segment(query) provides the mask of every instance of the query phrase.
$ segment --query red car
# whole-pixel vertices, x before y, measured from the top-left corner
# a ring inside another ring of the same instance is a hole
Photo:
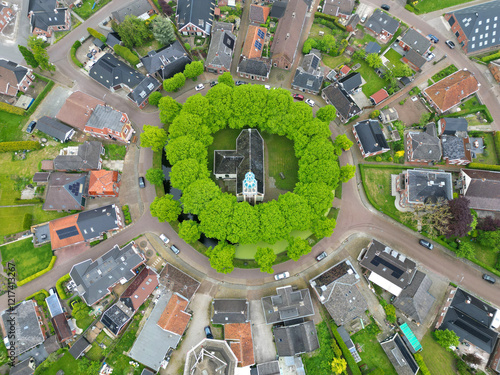
[[[300,94],[293,94],[293,98],[297,100],[303,101],[304,100],[304,96]]]

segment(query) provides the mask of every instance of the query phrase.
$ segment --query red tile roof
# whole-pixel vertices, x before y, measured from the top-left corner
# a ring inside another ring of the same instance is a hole
[[[99,195],[114,196],[118,196],[117,185],[119,175],[117,171],[109,171],[102,169],[104,170],[94,170],[90,172],[89,188],[88,191],[89,195]]]
[[[184,310],[187,307],[188,301],[180,297],[176,294],[173,294],[161,316],[157,323],[158,326],[163,329],[182,336],[190,320],[191,315],[182,310]]]
[[[375,102],[376,105],[389,97],[389,95],[385,89],[382,89],[378,91],[371,96],[369,97],[372,98]]]
[[[495,80],[499,83],[500,83],[500,65],[496,63],[493,62],[489,64],[488,67]],[[500,354],[500,351],[499,352]]]
[[[134,310],[137,310],[144,302],[159,284],[158,279],[158,274],[153,270],[146,266],[136,277],[134,280],[120,297],[122,299],[128,299],[124,303],[128,305],[129,300],[131,305],[132,305]]]
[[[259,41],[263,46],[265,40],[258,36],[258,30],[262,30],[265,36],[267,33],[267,28],[257,26],[253,25],[249,25],[247,33],[242,52],[242,55],[248,58],[248,59],[261,57],[263,51],[258,49],[255,46],[255,41]]]
[[[340,69],[340,71],[343,75],[347,75],[351,70],[351,68],[349,66],[345,65]]]
[[[251,326],[250,322],[246,323],[233,323],[224,325],[224,337],[226,341],[230,341],[230,346],[236,356],[241,367],[249,366],[255,364]]]
[[[61,121],[82,131],[84,130],[85,125],[93,111],[98,104],[105,105],[104,101],[93,97],[80,91],[76,91],[69,96],[64,104],[55,117]]]
[[[79,229],[77,224],[78,214],[76,214],[57,219],[49,222],[49,227],[51,239],[51,246],[53,250],[73,244],[75,244],[84,241],[84,239]],[[75,226],[77,234],[73,236],[61,239],[57,233],[57,231],[67,228]]]

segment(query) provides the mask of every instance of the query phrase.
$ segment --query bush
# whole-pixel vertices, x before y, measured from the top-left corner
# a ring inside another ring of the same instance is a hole
[[[0,111],[23,116],[25,113],[24,109],[2,102],[0,102]]]
[[[76,54],[76,50],[73,46],[70,50],[70,55],[73,62],[77,67],[82,68],[83,68],[84,65],[77,59]]]
[[[382,157],[380,156],[376,156],[375,160],[378,162],[381,162],[382,161]]]
[[[489,62],[496,59],[500,58],[500,51],[497,51],[497,52],[488,56],[482,57],[480,60],[484,62]]]
[[[39,300],[45,302],[45,298],[49,297],[49,294],[47,290],[43,289],[40,290],[29,296],[25,299],[27,301],[32,299]]]
[[[467,168],[476,169],[489,170],[496,171],[500,171],[500,165],[495,165],[476,163],[470,163]]]
[[[405,7],[405,9],[411,12],[416,13],[416,12],[415,8],[410,5],[411,4],[406,4]]]
[[[377,118],[380,114],[380,110],[375,110],[368,116],[372,119]]]
[[[493,122],[493,118],[485,105],[479,105],[469,109],[464,109],[458,112],[456,112],[441,116],[440,118],[445,117],[464,117],[469,114],[474,114],[481,111],[489,123]]]
[[[105,36],[96,30],[92,28],[88,27],[87,30],[91,36],[92,36],[97,39],[98,39],[104,43],[106,43],[106,39],[107,40]]]
[[[39,142],[33,141],[16,141],[12,142],[0,142],[0,152],[18,151],[21,150],[37,150],[41,148],[41,146]]]
[[[23,229],[26,230],[30,229],[33,219],[33,215],[28,213],[27,212],[24,216],[23,223]]]
[[[57,259],[57,256],[53,256],[47,268],[43,270],[38,272],[31,276],[22,280],[18,281],[17,286],[19,287],[31,281],[48,272],[52,269]]]
[[[426,365],[421,354],[417,353],[415,353],[414,356],[415,359],[420,368],[420,371],[421,375],[431,375],[431,374]]]
[[[496,131],[494,135],[494,142],[495,150],[496,152],[498,157],[500,157],[500,131]]]
[[[184,44],[184,48],[188,51],[192,50],[191,49],[191,47],[189,43],[187,42],[185,43]]]
[[[62,285],[72,279],[71,278],[69,274],[67,274],[63,276],[56,282],[56,289],[60,298],[64,300],[69,298],[70,297],[66,292],[64,288],[64,286]]]
[[[138,64],[140,63],[140,61],[139,57],[135,54],[128,48],[127,47],[116,44],[113,48],[115,53],[124,59],[128,62],[134,67]]]

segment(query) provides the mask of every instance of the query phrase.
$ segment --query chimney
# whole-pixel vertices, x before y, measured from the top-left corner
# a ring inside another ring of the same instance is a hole
[[[468,296],[465,302],[465,303],[470,304],[471,302],[470,296],[469,298]]]

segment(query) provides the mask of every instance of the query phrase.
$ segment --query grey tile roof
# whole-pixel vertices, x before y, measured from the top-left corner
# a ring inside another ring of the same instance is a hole
[[[147,76],[126,96],[134,102],[140,107],[149,97],[152,93],[160,88],[161,84],[158,80],[151,76]]]
[[[411,319],[419,323],[423,323],[425,320],[432,306],[435,301],[435,297],[430,294],[429,292],[432,282],[426,274],[420,271],[417,271],[412,281],[393,302],[394,306],[400,310]]]
[[[362,80],[361,75],[359,72],[352,72],[338,80],[339,83],[348,94],[350,94],[362,84]]]
[[[213,31],[220,30],[225,30],[231,32],[233,32],[234,28],[234,23],[224,22],[215,21],[212,28]]]
[[[43,116],[37,122],[36,129],[46,134],[51,137],[57,138],[59,140],[64,142],[68,140],[73,135],[75,131],[70,127],[60,122],[53,117]]]
[[[467,52],[474,52],[500,45],[500,34],[498,34],[500,22],[500,0],[495,0],[490,2],[475,5],[452,12],[451,13],[459,24],[468,40],[467,47]]]
[[[306,71],[301,67],[298,67],[295,73],[294,80],[293,78],[292,86],[297,87],[300,89],[308,90],[317,93],[320,91],[324,78],[324,77],[321,71],[314,73],[310,73]]]
[[[206,32],[204,33],[210,34],[214,16],[215,2],[211,0],[179,0],[177,4],[176,18],[178,23],[178,29],[180,29],[189,23],[194,24]]]
[[[404,57],[405,58],[411,63],[420,69],[427,61],[424,57],[414,50],[412,49],[408,51]]]
[[[263,7],[257,5],[251,4],[250,7],[249,17],[251,22],[257,23],[262,24],[260,23],[265,23],[267,16],[265,19]]]
[[[450,117],[448,118],[443,118],[439,120],[441,127],[441,134],[450,135],[456,135],[456,133],[463,133],[468,131],[468,123],[466,119],[461,117],[457,118]]]
[[[150,3],[146,0],[137,0],[128,4],[124,7],[116,11],[112,12],[112,17],[119,23],[123,22],[128,15],[140,16],[143,14],[153,10],[153,8]]]
[[[236,37],[230,31],[222,30],[217,30],[212,33],[209,51],[206,60],[206,65],[210,65],[214,66],[223,67],[229,70],[231,66],[232,58],[235,45]]]
[[[74,265],[70,271],[70,275],[76,285],[76,290],[79,294],[89,306],[93,305],[109,293],[111,288],[118,282],[127,281],[131,279],[135,276],[135,269],[143,263],[145,259],[133,242],[120,249],[117,244],[109,251],[101,257],[93,261],[89,259],[80,263]]]
[[[228,375],[234,375],[236,372],[237,358],[226,341],[208,339],[204,339],[189,351],[186,356],[184,375],[195,375],[207,373],[207,374]]]
[[[382,131],[380,127],[379,121],[375,120],[366,120],[356,123],[353,127],[357,134],[361,144],[365,153],[372,153],[377,152],[383,150],[389,149],[385,136]]]
[[[414,358],[412,354],[406,345],[403,340],[398,334],[393,334],[395,335],[389,337],[385,340],[380,343],[383,349],[387,355],[390,361],[393,365],[398,375],[416,375],[419,369],[419,367]]]
[[[267,324],[270,324],[314,315],[314,309],[308,288],[294,291],[292,286],[284,286],[276,289],[277,294],[272,296],[266,296],[261,299],[263,309]]]
[[[35,365],[38,366],[47,359],[49,355],[60,348],[60,346],[55,336],[51,336],[44,341],[44,343],[27,351],[23,353],[18,357],[18,361],[22,362],[32,357],[33,357],[35,361]]]
[[[61,172],[52,172],[49,178],[45,200],[43,207],[44,210],[55,210],[59,211],[82,210],[85,204],[85,200],[88,192],[88,174],[73,174]]]
[[[462,194],[470,201],[470,208],[479,210],[500,211],[500,197],[498,193],[500,190],[500,172],[482,170],[462,169],[461,171],[461,175],[465,174],[470,180],[466,179],[465,193]]]
[[[365,48],[365,52],[368,54],[373,53],[380,53],[381,49],[381,47],[378,43],[374,42],[369,42]]]
[[[80,338],[73,344],[69,350],[69,353],[76,359],[78,359],[85,351],[91,345],[84,336],[80,336]]]
[[[319,348],[319,343],[315,326],[313,321],[309,321],[295,325],[279,327],[273,329],[273,333],[277,349],[277,353],[280,357],[289,356],[293,356],[314,351]]]
[[[399,22],[386,13],[379,9],[376,9],[372,16],[367,20],[365,25],[370,29],[379,34],[383,30],[384,30],[393,35],[394,35],[399,27]]]
[[[109,32],[107,35],[106,44],[113,49],[114,45],[121,45],[122,42],[120,36],[119,38],[119,34],[115,32]]]
[[[472,161],[471,157],[470,148],[470,144],[468,138],[466,139],[460,137],[449,135],[442,135],[441,140],[443,151],[443,158],[446,158],[450,160],[467,160]]]
[[[138,85],[145,77],[140,73],[119,60],[114,56],[106,52],[91,68],[89,74],[89,76],[104,86],[108,88],[108,89],[118,85],[123,84],[132,89]]]
[[[54,160],[54,169],[57,170],[69,171],[92,170],[100,169],[100,163],[101,153],[103,153],[104,149],[101,143],[97,141],[86,141],[78,146],[78,150],[76,155],[58,155]]]
[[[270,362],[263,363],[257,365],[257,375],[279,375],[281,374],[280,370],[279,363],[278,361],[272,361]]]
[[[339,114],[345,119],[349,119],[353,117],[361,112],[361,110],[351,97],[347,93],[347,92],[340,87],[338,83],[332,83],[322,91],[329,101],[336,109]]]
[[[32,179],[34,183],[41,182],[48,182],[50,174],[50,172],[36,172],[33,177]]]
[[[28,72],[28,69],[23,66],[17,64],[17,63],[1,58],[0,59],[0,66],[13,72],[16,78],[18,84],[19,83],[20,83]]]
[[[28,358],[21,362],[20,362],[10,369],[9,374],[10,375],[30,375],[34,374],[35,369],[34,371],[35,365],[34,360],[30,358]]]
[[[274,1],[271,8],[270,17],[275,18],[282,18],[285,13],[286,8],[288,3],[288,1]]]
[[[93,128],[102,129],[107,128],[117,132],[121,132],[125,123],[121,121],[123,116],[121,112],[109,106],[104,106],[99,104],[95,108],[90,117],[86,125]]]
[[[322,12],[326,14],[334,16],[338,16],[338,14],[341,14],[350,16],[353,10],[354,6],[354,0],[325,0]]]
[[[113,204],[78,213],[77,224],[85,241],[95,238],[101,234],[118,228],[116,206]]]
[[[30,22],[31,24],[31,32],[36,27],[44,31],[48,31],[49,26],[53,26],[64,25],[65,21],[66,13],[68,9],[64,7],[58,7],[56,0],[30,0],[28,7],[28,14],[32,13]]]
[[[406,184],[408,191],[408,202],[411,204],[421,204],[425,202],[431,203],[436,203],[439,199],[450,200],[453,198],[453,190],[451,173],[436,170],[410,169],[404,172],[406,175]]]
[[[186,65],[192,62],[191,59],[180,42],[176,40],[175,42],[168,46],[162,48],[156,51],[150,51],[147,56],[142,57],[141,61],[149,74],[153,74],[157,73],[162,79],[167,79],[173,77],[176,73],[183,72]]]
[[[247,299],[216,299],[212,301],[213,315],[211,320],[215,324],[244,323],[249,321],[249,305]]]
[[[402,38],[402,42],[403,42],[411,47],[411,49],[415,51],[421,55],[429,49],[431,45],[431,41],[426,37],[416,30],[410,27]]]
[[[237,70],[237,72],[251,75],[255,75],[263,77],[268,77],[271,67],[271,60],[263,58],[258,58],[248,59],[242,56],[241,55],[239,64]]]
[[[435,124],[428,124],[423,132],[417,132],[411,131],[407,133],[408,140],[412,145],[412,151],[407,153],[408,160],[411,161],[415,160],[434,161],[440,161],[442,156],[441,144],[439,139],[435,133]]]

